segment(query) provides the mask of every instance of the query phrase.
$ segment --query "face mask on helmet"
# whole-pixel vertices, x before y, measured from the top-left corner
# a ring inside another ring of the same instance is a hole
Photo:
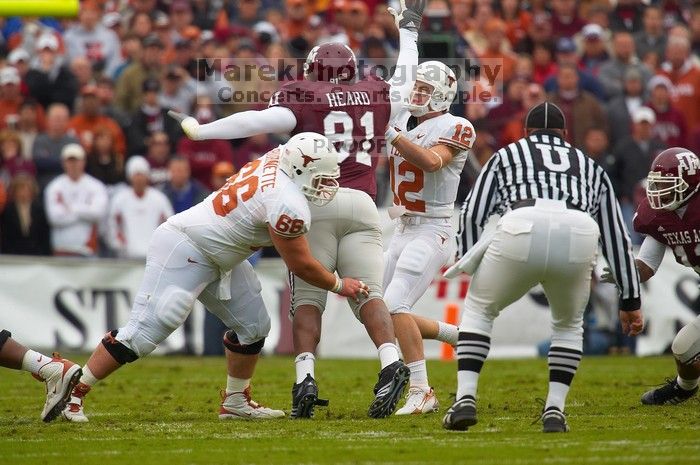
[[[407,108],[411,114],[416,117],[420,117],[432,112],[442,112],[448,110],[453,101],[456,96],[457,90],[457,82],[454,74],[450,68],[440,62],[434,61],[430,61],[419,65],[416,74],[416,82],[407,102]]]
[[[647,191],[646,189],[647,198],[652,209],[661,210],[674,210],[681,206],[694,192],[687,193],[689,186],[681,176],[665,176],[658,172],[649,172],[647,179]]]
[[[339,187],[337,180],[340,174],[338,163],[338,156],[337,152],[328,139],[318,134],[312,133],[302,133],[296,135],[283,146],[280,162],[280,169],[287,174],[311,203],[318,206],[323,206],[333,199]]]

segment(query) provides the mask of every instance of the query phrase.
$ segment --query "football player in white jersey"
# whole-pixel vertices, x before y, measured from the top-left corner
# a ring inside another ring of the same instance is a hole
[[[469,120],[449,114],[448,110],[457,93],[457,80],[451,69],[439,61],[429,61],[418,65],[416,81],[405,112],[391,122],[386,134],[387,144],[390,144],[390,172],[394,203],[390,210],[392,217],[396,218],[396,230],[385,254],[384,297],[390,312],[404,359],[411,371],[409,391],[405,405],[397,411],[397,415],[417,414],[438,411],[438,401],[428,382],[422,339],[436,339],[456,345],[458,335],[457,327],[410,314],[417,300],[425,293],[435,275],[454,253],[452,241],[454,234],[451,220],[461,172],[475,139],[475,130]]]
[[[270,328],[270,320],[261,297],[260,283],[246,258],[261,246],[274,245],[289,268],[309,282],[347,297],[364,297],[369,292],[363,282],[348,278],[340,279],[327,271],[311,254],[305,237],[310,222],[309,203],[323,205],[333,199],[338,188],[337,179],[339,174],[337,153],[326,137],[313,133],[301,133],[290,139],[288,143],[247,164],[220,189],[195,206],[170,218],[155,231],[148,252],[145,274],[140,289],[134,299],[131,317],[124,327],[108,333],[90,357],[63,416],[72,421],[88,421],[83,412],[83,398],[94,384],[127,363],[149,354],[186,319],[197,298],[230,328],[224,337],[228,367],[228,379],[219,414],[220,419],[282,418],[285,412],[264,407],[250,398],[250,382],[258,357]]]

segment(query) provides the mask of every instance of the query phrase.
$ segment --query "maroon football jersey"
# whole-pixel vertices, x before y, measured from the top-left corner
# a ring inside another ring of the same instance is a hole
[[[335,146],[340,156],[340,186],[364,191],[374,199],[376,195],[375,171],[377,166],[378,157],[382,156],[384,135],[390,116],[389,84],[381,80],[372,78],[352,84],[338,84],[316,81],[296,81],[285,84],[270,100],[270,107],[278,106],[289,108],[294,114],[298,122],[292,133],[313,132],[325,135]]]
[[[655,210],[651,208],[646,198],[641,202],[634,218],[634,228],[637,232],[649,235],[658,241],[670,247],[673,252],[677,262],[685,266],[690,267],[700,274],[700,194],[695,194],[687,205],[683,217],[679,217],[675,211]]]

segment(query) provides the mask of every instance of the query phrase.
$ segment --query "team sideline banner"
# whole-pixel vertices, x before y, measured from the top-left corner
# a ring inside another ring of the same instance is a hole
[[[131,304],[143,274],[143,263],[138,261],[74,259],[68,258],[29,258],[0,255],[0,329],[9,329],[21,343],[33,347],[67,350],[92,351],[107,330],[122,326],[128,318]],[[674,262],[671,256],[667,255],[656,277],[643,287],[643,308],[647,321],[647,331],[638,340],[638,354],[645,355],[661,353],[669,346],[679,327],[691,321],[700,310],[700,294],[697,275]],[[549,312],[541,291],[536,288],[505,310],[495,322],[491,354],[495,357],[528,357],[536,355],[536,345],[550,336]],[[338,358],[353,357],[376,357],[376,351],[360,322],[355,319],[345,300],[331,293],[324,316],[322,340],[318,350],[321,356]],[[289,298],[285,267],[279,259],[260,260],[256,268],[263,290],[263,297],[272,320],[272,329],[265,346],[266,353],[291,353],[291,326],[288,318]],[[430,288],[417,304],[415,313],[433,318],[457,321],[463,299],[468,291],[469,282],[466,274],[452,280],[436,276]],[[184,328],[178,329],[155,353],[179,352],[187,343],[198,352],[202,351],[204,311],[199,303]],[[427,340],[425,346],[427,358],[449,358],[452,352],[442,344]],[[385,217],[387,243],[392,230],[390,221]]]

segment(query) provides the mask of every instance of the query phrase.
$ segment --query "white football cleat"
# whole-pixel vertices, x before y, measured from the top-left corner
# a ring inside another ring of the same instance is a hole
[[[418,386],[410,386],[406,398],[406,402],[403,407],[402,407],[395,412],[395,415],[407,415],[428,413],[437,412],[439,408],[439,403],[433,389],[431,388],[426,389]]]
[[[45,405],[41,414],[41,417],[44,422],[49,422],[58,417],[70,398],[71,392],[73,388],[78,382],[82,374],[82,371],[80,366],[66,359],[62,359],[58,353],[54,353],[51,361],[42,366],[39,370],[37,377],[45,382],[46,386],[46,398]]]
[[[72,422],[81,423],[88,422],[88,419],[84,413],[83,406],[83,398],[90,390],[90,386],[79,382],[72,391],[70,399],[63,412],[63,417],[67,420]]]
[[[276,410],[265,407],[252,400],[250,394],[250,385],[243,392],[239,392],[228,394],[224,391],[221,391],[222,402],[219,413],[219,419],[225,420],[230,419],[265,419],[282,418],[286,414],[281,410]]]

